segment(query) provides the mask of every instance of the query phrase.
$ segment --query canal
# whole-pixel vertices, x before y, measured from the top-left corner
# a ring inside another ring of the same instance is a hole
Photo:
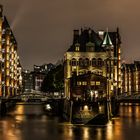
[[[105,126],[81,126],[71,125],[67,123],[63,123],[59,122],[58,118],[46,116],[46,115],[41,105],[24,105],[20,104],[22,105],[16,105],[16,107],[4,117],[0,119],[0,140],[133,140],[139,140],[140,138],[140,107],[139,105],[133,106],[132,105],[128,106],[121,106],[120,109],[119,117],[115,118],[111,121]]]

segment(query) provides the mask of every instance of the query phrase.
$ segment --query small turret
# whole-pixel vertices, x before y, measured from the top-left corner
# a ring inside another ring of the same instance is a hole
[[[111,52],[113,52],[114,47],[108,32],[108,28],[107,31],[103,40],[102,47],[103,47],[107,50],[105,51],[109,51],[109,55],[111,56]]]
[[[106,34],[104,38],[102,46],[112,46],[113,44],[110,37],[108,32],[106,32]]]

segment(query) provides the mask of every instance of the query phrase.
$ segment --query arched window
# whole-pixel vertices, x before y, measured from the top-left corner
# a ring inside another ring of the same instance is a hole
[[[83,66],[83,59],[81,57],[79,60],[79,66]]]
[[[89,66],[90,62],[88,58],[87,57],[84,61],[84,66]]]
[[[73,66],[76,66],[76,59],[74,57],[71,62],[72,67]]]
[[[96,64],[96,58],[93,58],[92,61],[92,66],[94,66],[95,68]]]
[[[103,62],[101,58],[98,58],[98,66],[102,66]]]

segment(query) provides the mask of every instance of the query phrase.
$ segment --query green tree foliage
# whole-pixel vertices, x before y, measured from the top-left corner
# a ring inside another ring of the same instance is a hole
[[[61,65],[56,66],[55,68],[48,72],[47,76],[45,77],[43,82],[42,85],[41,90],[44,92],[62,92],[64,89],[64,70],[63,65],[59,64]]]

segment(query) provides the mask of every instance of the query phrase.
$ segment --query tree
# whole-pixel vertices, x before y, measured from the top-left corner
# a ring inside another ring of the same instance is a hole
[[[42,83],[41,90],[44,92],[62,92],[64,89],[64,70],[63,65],[59,64],[61,65],[56,66],[55,68],[48,72],[47,76],[45,77],[43,82]]]

